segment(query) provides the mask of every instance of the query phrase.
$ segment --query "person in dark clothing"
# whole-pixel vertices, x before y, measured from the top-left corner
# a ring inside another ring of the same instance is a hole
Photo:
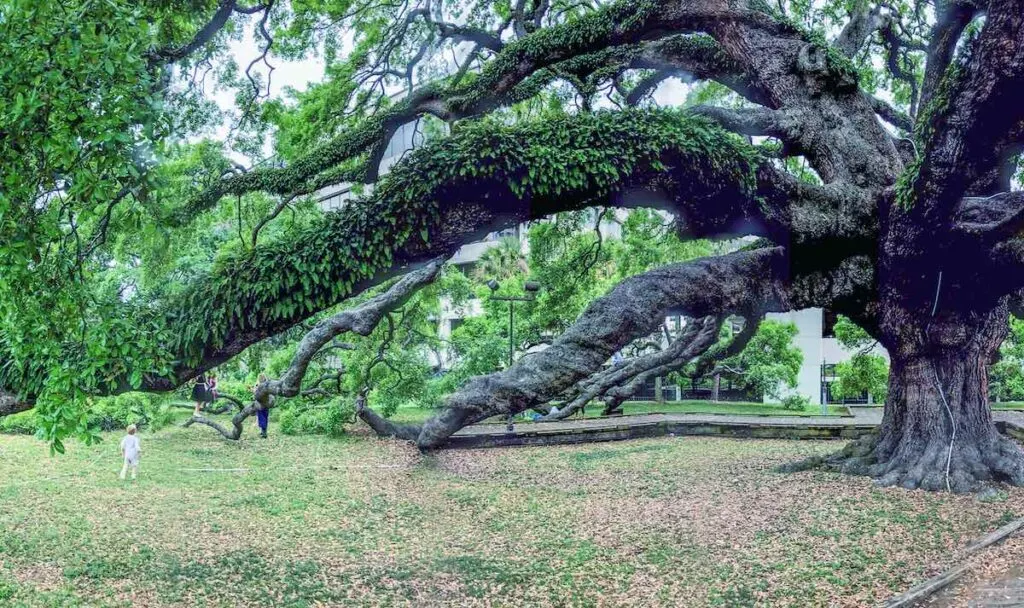
[[[257,422],[260,429],[260,438],[267,438],[267,432],[269,420],[269,410],[266,408],[261,406],[257,411]],[[267,378],[265,374],[260,374],[257,385],[253,387],[253,391],[255,392],[260,384],[267,382]]]
[[[205,374],[201,374],[196,379],[192,391],[192,399],[195,403],[194,416],[198,416],[201,414],[204,404],[211,402],[208,379]]]

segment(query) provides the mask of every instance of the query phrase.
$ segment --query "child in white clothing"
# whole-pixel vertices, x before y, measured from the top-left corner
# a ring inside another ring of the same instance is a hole
[[[140,441],[136,434],[137,429],[135,425],[129,425],[126,430],[128,434],[122,440],[120,446],[120,450],[124,460],[123,467],[120,474],[120,479],[124,480],[130,467],[132,480],[136,479],[137,472],[141,451]]]

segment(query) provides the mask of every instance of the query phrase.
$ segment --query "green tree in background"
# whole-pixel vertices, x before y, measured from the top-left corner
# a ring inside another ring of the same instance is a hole
[[[885,403],[888,383],[889,367],[888,361],[884,356],[871,352],[877,342],[866,332],[847,317],[839,315],[834,329],[836,338],[845,349],[856,351],[849,360],[838,363],[835,370],[837,380],[831,387],[833,397],[842,398],[856,398],[866,393],[870,395],[874,403]]]

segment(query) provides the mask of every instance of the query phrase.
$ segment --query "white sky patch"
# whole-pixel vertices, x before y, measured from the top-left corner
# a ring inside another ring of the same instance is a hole
[[[311,54],[299,61],[287,61],[270,53],[267,60],[274,68],[270,78],[270,98],[287,99],[286,90],[306,91],[312,84],[323,82],[325,78],[325,62],[321,54]],[[231,40],[228,46],[229,53],[238,66],[241,75],[252,61],[260,56],[262,47],[265,43],[261,38],[257,40],[252,27],[246,27],[244,37],[239,40]],[[235,89],[218,86],[208,91],[206,97],[211,100],[223,111],[236,118],[240,111],[235,101]],[[213,137],[221,141],[228,140],[231,128],[230,118],[221,123],[212,133]],[[268,70],[266,65],[261,61],[254,65],[251,72],[265,88]],[[264,142],[264,154],[268,157],[273,153],[271,138]],[[233,159],[244,164],[249,160],[239,154],[231,153]]]

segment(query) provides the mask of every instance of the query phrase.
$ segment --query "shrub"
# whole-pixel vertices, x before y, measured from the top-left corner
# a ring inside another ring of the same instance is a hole
[[[793,394],[783,398],[781,402],[782,407],[787,410],[800,411],[806,410],[810,405],[810,399],[805,396],[797,394]]]
[[[38,426],[34,410],[21,413],[10,415],[0,418],[0,433],[29,435],[34,434]]]
[[[169,407],[167,397],[142,393],[126,393],[121,395],[96,399],[87,414],[89,426],[104,431],[120,430],[132,424],[153,429],[162,428],[173,421],[173,415]]]
[[[339,436],[345,433],[347,425],[354,421],[354,407],[351,399],[343,397],[336,397],[326,401],[314,403],[303,400],[292,400],[278,410],[278,419],[282,433],[290,435],[309,434],[321,434],[331,436]]]

